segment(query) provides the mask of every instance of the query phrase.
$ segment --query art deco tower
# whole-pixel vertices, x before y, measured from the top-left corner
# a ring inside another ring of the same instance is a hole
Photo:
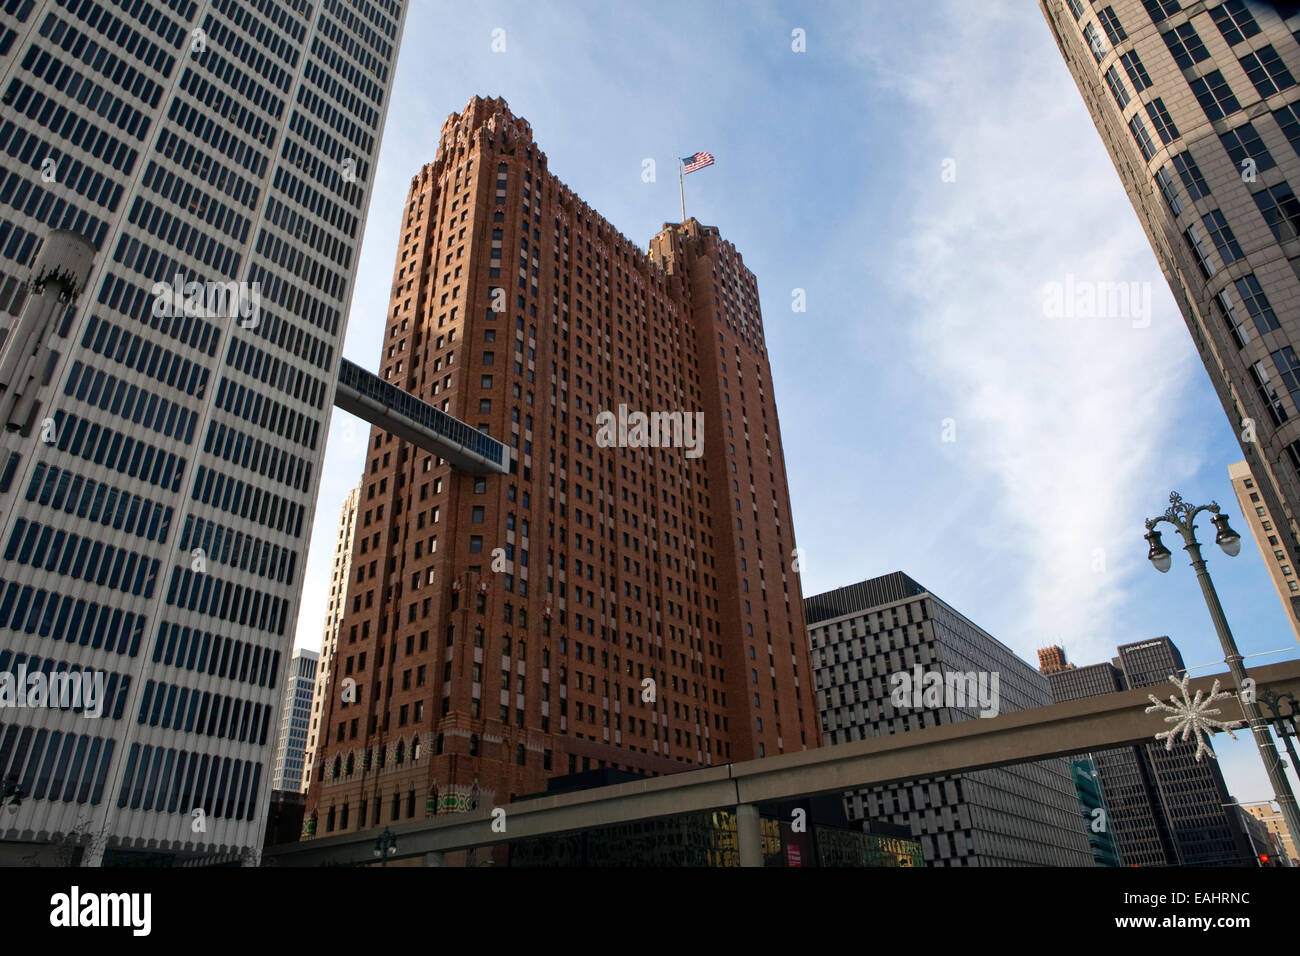
[[[642,252],[552,175],[528,125],[500,99],[476,98],[443,125],[436,158],[411,181],[381,358],[383,378],[509,444],[511,464],[507,475],[468,475],[379,429],[371,433],[358,509],[351,577],[308,804],[309,828],[320,834],[358,829],[535,792],[552,776],[605,766],[661,773],[819,746],[785,471],[755,279],[731,244],[694,220],[666,226]],[[671,429],[648,447],[603,447],[597,418],[623,412],[703,414],[703,455],[673,445]]]
[[[1300,40],[1300,10],[1295,5],[1240,1],[1182,3],[1178,0],[1039,0],[1050,27],[1110,153],[1256,479],[1263,507],[1277,519],[1279,544],[1293,567],[1300,567],[1300,354],[1300,202],[1294,190],[1300,179]],[[1288,599],[1293,620],[1300,620],[1300,594]]]

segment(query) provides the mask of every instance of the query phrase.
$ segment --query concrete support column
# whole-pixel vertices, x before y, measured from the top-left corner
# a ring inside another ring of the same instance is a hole
[[[440,851],[430,851],[425,854],[424,859],[424,867],[440,867],[444,866],[444,854]]]
[[[740,867],[763,867],[762,843],[759,810],[755,804],[741,804],[736,807],[736,820]]]

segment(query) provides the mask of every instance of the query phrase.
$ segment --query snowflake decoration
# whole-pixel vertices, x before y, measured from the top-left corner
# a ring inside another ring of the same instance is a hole
[[[1169,680],[1180,688],[1182,701],[1171,695],[1168,704],[1164,704],[1153,695],[1147,695],[1154,705],[1144,709],[1146,713],[1161,711],[1173,715],[1164,718],[1165,722],[1175,724],[1174,728],[1155,734],[1155,740],[1166,740],[1166,751],[1171,749],[1181,733],[1181,742],[1188,742],[1194,733],[1197,743],[1195,758],[1200,763],[1203,754],[1208,753],[1212,760],[1218,758],[1207,744],[1208,736],[1216,730],[1226,731],[1231,739],[1237,739],[1232,729],[1242,726],[1242,721],[1221,721],[1213,718],[1221,713],[1221,709],[1209,707],[1212,702],[1233,698],[1232,694],[1219,691],[1219,680],[1215,680],[1209,695],[1203,698],[1203,691],[1197,691],[1194,698],[1189,698],[1188,687],[1189,675],[1184,675],[1181,681],[1170,675]]]

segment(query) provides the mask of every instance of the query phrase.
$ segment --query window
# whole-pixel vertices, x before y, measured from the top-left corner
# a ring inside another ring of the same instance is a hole
[[[1296,151],[1300,154],[1300,104],[1288,104],[1273,112],[1274,119],[1283,133]]]
[[[1112,45],[1126,39],[1127,35],[1114,12],[1113,7],[1108,6],[1098,12],[1098,19]]]
[[[1193,254],[1196,259],[1204,277],[1208,278],[1212,276],[1216,270],[1208,253],[1208,247],[1203,234],[1198,226],[1193,224],[1184,233],[1186,239]]]
[[[1146,110],[1153,123],[1162,142],[1166,145],[1180,136],[1179,132],[1172,120],[1161,98],[1157,97],[1150,103],[1146,104]]]
[[[1122,55],[1120,60],[1136,91],[1139,92],[1151,86],[1151,81],[1136,51],[1131,51]]]
[[[1128,104],[1130,97],[1116,67],[1112,65],[1105,74],[1108,85],[1118,107],[1122,111]]]
[[[1188,192],[1190,198],[1194,201],[1205,198],[1210,194],[1209,188],[1191,154],[1186,151],[1173,157],[1173,164]]]
[[[1081,0],[1068,0],[1069,7],[1075,20],[1078,21],[1081,17],[1083,13],[1083,8]]]
[[[1265,97],[1294,85],[1295,81],[1271,44],[1238,59],[1261,97]]]
[[[1291,346],[1286,346],[1281,349],[1273,352],[1272,357],[1285,385],[1295,402],[1300,406],[1300,362]]]
[[[1279,324],[1267,298],[1255,275],[1251,273],[1237,280],[1235,286],[1247,311],[1254,321],[1257,331],[1262,335],[1270,331],[1279,329]]]
[[[1249,342],[1249,334],[1244,322],[1233,305],[1226,289],[1219,292],[1215,300],[1219,311],[1225,324],[1229,329],[1238,347],[1242,347]]]
[[[1251,364],[1250,372],[1258,393],[1274,424],[1279,425],[1287,420],[1288,415],[1275,390],[1272,386],[1268,374],[1261,360]]]
[[[1165,166],[1158,170],[1155,179],[1172,214],[1178,217],[1183,211],[1183,205],[1179,197],[1176,184],[1173,175],[1169,172],[1169,167]]]
[[[1195,63],[1207,59],[1210,55],[1190,21],[1176,27],[1163,36],[1165,42],[1179,67],[1184,70],[1189,68]]]
[[[1169,16],[1181,9],[1179,0],[1143,0],[1143,4],[1154,23],[1160,23]]]
[[[1263,171],[1277,166],[1252,123],[1248,122],[1220,136],[1220,139],[1238,171],[1245,179],[1247,171]]]
[[[1231,46],[1259,33],[1260,29],[1253,16],[1246,8],[1242,0],[1226,0],[1221,5],[1210,11],[1211,15],[1223,36]]]
[[[1090,23],[1085,26],[1084,35],[1086,41],[1094,56],[1095,59],[1099,64],[1109,49],[1101,35],[1097,30],[1094,24]]]
[[[1156,152],[1156,148],[1139,116],[1133,116],[1129,122],[1129,127],[1134,139],[1144,158],[1149,161],[1153,158]]]
[[[485,510],[483,506],[474,506],[472,509],[472,523],[483,523],[485,518]]]
[[[1300,235],[1300,204],[1289,185],[1284,182],[1254,194],[1254,199],[1275,237],[1280,241],[1293,239]]]
[[[1215,121],[1240,109],[1240,105],[1220,71],[1216,70],[1188,82],[1192,91],[1199,101],[1209,120]]]
[[[1202,221],[1209,235],[1225,264],[1236,261],[1243,258],[1243,253],[1235,238],[1234,234],[1220,210],[1216,209],[1202,217]]]

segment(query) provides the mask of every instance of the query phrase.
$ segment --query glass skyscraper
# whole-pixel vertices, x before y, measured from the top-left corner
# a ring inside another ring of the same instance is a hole
[[[19,844],[81,843],[88,863],[145,849],[187,857],[249,856],[261,843],[277,724],[353,280],[405,14],[405,0],[7,0],[0,8],[0,323],[7,336],[0,360],[24,373],[0,382],[0,559],[0,670],[104,673],[107,699],[98,720],[70,708],[16,708],[0,711],[0,775],[14,780],[24,795],[19,812],[0,818],[0,840]],[[51,229],[79,232],[94,248],[93,262],[76,305],[39,324],[26,283]]]
[[[1134,207],[1258,485],[1261,505],[1277,522],[1277,548],[1289,555],[1288,567],[1300,567],[1300,342],[1300,202],[1294,190],[1300,182],[1300,8],[1294,4],[1231,0],[1197,3],[1163,0],[1040,0],[1041,8]],[[1287,595],[1293,620],[1300,620],[1300,590]]]

